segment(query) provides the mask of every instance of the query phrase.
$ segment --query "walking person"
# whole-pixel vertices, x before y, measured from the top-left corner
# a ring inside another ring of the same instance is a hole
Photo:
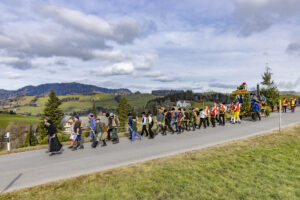
[[[255,100],[253,106],[252,104],[252,109],[254,113],[254,118],[255,122],[257,117],[261,122],[261,118],[260,114],[261,108],[260,104],[256,101]]]
[[[110,118],[110,114],[108,113],[106,113],[107,123],[108,121],[107,128],[107,140],[111,140],[111,134],[112,130],[109,125]]]
[[[185,109],[184,110],[184,114],[185,118],[184,123],[185,126],[184,126],[186,130],[186,131],[190,131],[190,125],[191,117],[189,112]]]
[[[134,116],[132,116],[132,122],[130,127],[129,127],[131,130],[132,134],[131,141],[134,141],[136,136],[141,140],[142,136],[138,134],[138,130],[137,125],[138,119]]]
[[[146,133],[145,136],[148,137],[149,133],[148,135],[147,124],[147,117],[144,111],[142,114],[142,130],[141,134],[143,137],[144,133]]]
[[[62,153],[63,149],[62,145],[61,144],[58,139],[57,134],[57,130],[52,121],[48,119],[45,124],[46,129],[49,137],[49,156]]]
[[[241,123],[240,116],[240,114],[241,104],[237,101],[235,105],[234,116],[234,123]]]
[[[119,125],[119,121],[117,116],[112,113],[111,112],[109,119],[109,128],[111,129],[112,135],[112,140],[113,144],[115,144],[119,143],[119,139],[117,129]]]
[[[134,116],[133,117],[131,113],[128,113],[128,130],[130,137],[129,135],[129,139],[132,139],[132,127],[131,129],[132,125],[132,121]]]
[[[288,102],[288,101],[284,96],[283,101],[283,112],[286,113],[287,112]]]
[[[95,133],[97,137],[97,141],[102,142],[102,146],[101,144],[102,147],[107,146],[106,142],[104,138],[104,133],[105,131],[102,123],[99,117],[98,119],[97,117],[96,122]]]
[[[193,109],[191,113],[192,115],[192,123],[193,131],[197,130],[196,129],[197,117],[198,119],[197,110],[195,109]]]
[[[199,113],[200,117],[199,130],[202,126],[203,124],[204,128],[205,130],[206,128],[206,116],[207,118],[205,111],[202,109],[200,109],[200,115]]]
[[[178,114],[176,110],[174,109],[176,108],[172,108],[172,122],[171,126],[173,129],[175,125],[175,132],[178,132],[178,120],[177,122],[178,118]]]
[[[162,109],[158,109],[158,110],[156,117],[156,121],[157,125],[156,134],[155,132],[156,136],[160,131],[163,131],[163,119],[164,117]]]
[[[206,106],[205,111],[204,109],[206,116],[205,121],[206,119],[206,125],[209,126],[210,124],[210,114],[211,114],[210,110],[208,106]]]
[[[216,106],[215,105],[212,109],[211,114],[211,120],[213,127],[216,127],[216,118],[218,110]]]
[[[172,113],[166,110],[164,110],[165,122],[164,126],[164,130],[163,135],[166,135],[166,132],[168,128],[172,133],[173,135],[175,131],[174,130],[171,126],[171,119],[172,121],[171,116],[172,118],[171,114]]]
[[[148,125],[149,139],[153,139],[154,138],[154,134],[152,130],[154,123],[152,116],[152,113],[150,112],[148,112]]]
[[[178,111],[178,133],[180,133],[184,132],[184,128],[182,127],[184,118],[183,113],[181,108],[179,108]]]
[[[71,130],[70,139],[71,143],[69,147],[67,148],[72,149],[74,144],[74,143],[76,139],[76,135],[77,136],[74,131],[75,120],[72,116],[70,124],[71,126]]]
[[[224,126],[225,126],[225,114],[227,111],[227,106],[222,103],[220,105],[219,120],[219,125]]]
[[[96,124],[96,118],[95,120],[94,115],[95,114],[91,113],[89,115],[90,126],[90,130],[89,134],[92,139],[92,147],[96,147],[98,142],[97,140],[97,136],[95,132]]]
[[[76,135],[76,138],[74,142],[72,151],[73,151],[77,150],[78,142],[80,145],[79,149],[84,149],[83,142],[81,135],[82,135],[81,125],[81,121],[79,120],[79,116],[75,116],[74,119],[75,121],[74,126],[74,130],[73,130]]]

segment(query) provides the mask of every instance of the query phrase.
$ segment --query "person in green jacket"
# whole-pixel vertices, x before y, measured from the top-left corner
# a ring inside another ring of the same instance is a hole
[[[98,141],[102,141],[102,145],[100,146],[105,146],[107,145],[104,138],[103,139],[104,129],[102,122],[101,124],[100,118],[97,118],[96,121],[95,133],[97,136]]]
[[[137,136],[141,141],[142,136],[138,134],[137,121],[138,119],[134,116],[133,115],[132,126],[130,127],[132,132],[132,136],[131,140],[134,141],[135,140],[135,136]]]

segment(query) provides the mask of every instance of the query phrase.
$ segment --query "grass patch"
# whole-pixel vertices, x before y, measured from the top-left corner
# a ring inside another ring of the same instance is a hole
[[[299,199],[300,195],[300,161],[299,157],[300,149],[300,125],[284,129],[282,133],[274,132],[250,138],[224,144],[196,151],[189,152],[168,157],[122,167],[114,169],[64,180],[0,195],[0,199],[84,199],[171,199]]]
[[[38,124],[40,120],[40,118],[36,117],[26,116],[18,115],[0,114],[0,128],[1,128],[5,129],[10,123],[14,123],[16,124],[20,122],[24,122],[26,124]]]

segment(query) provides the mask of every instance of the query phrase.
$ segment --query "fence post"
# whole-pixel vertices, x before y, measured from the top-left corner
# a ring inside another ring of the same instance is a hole
[[[8,131],[6,134],[6,138],[5,136],[7,143],[7,150],[10,151],[11,150],[10,145],[10,134]]]

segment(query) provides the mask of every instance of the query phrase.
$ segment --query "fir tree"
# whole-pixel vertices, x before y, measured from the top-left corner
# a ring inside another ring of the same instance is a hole
[[[130,105],[127,102],[126,98],[124,97],[123,96],[120,100],[120,102],[116,111],[117,114],[119,118],[120,124],[120,131],[125,131],[125,125],[127,124],[128,114],[132,110]]]
[[[262,76],[263,81],[261,83],[265,86],[267,87],[263,88],[262,87],[261,94],[263,94],[267,99],[267,103],[271,106],[275,106],[276,102],[278,102],[279,96],[279,92],[277,88],[277,87],[272,79],[271,67],[267,67],[266,70]]]
[[[46,131],[44,127],[44,120],[45,118],[49,118],[53,123],[54,126],[56,127],[57,131],[62,131],[63,129],[63,125],[60,124],[63,118],[64,114],[61,108],[58,107],[62,104],[62,103],[53,90],[49,93],[49,98],[47,103],[46,104],[42,115],[40,124],[39,128],[42,135],[41,139],[43,139],[46,135]]]
[[[97,111],[95,102],[93,99],[93,103],[91,113],[93,113],[95,118],[97,118]]]

